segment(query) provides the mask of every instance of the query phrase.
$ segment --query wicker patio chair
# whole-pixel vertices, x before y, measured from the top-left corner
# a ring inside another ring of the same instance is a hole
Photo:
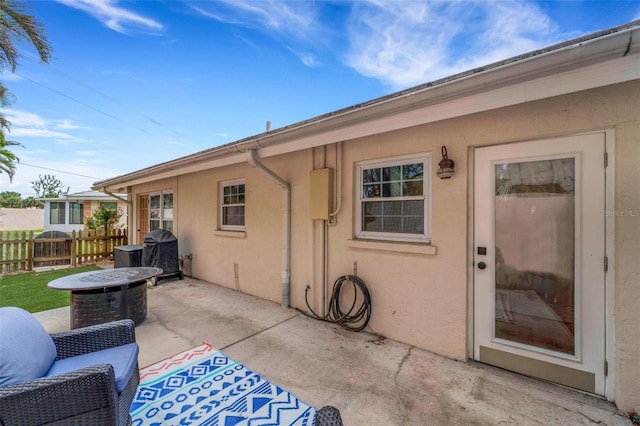
[[[25,383],[0,386],[0,424],[25,426],[54,423],[60,425],[131,425],[129,410],[139,383],[139,373],[136,359],[135,369],[121,391],[117,391],[113,365],[109,364],[98,364],[62,374],[38,378]],[[106,324],[87,327],[60,333],[51,334],[57,353],[56,361],[124,345],[135,342],[135,326],[132,320],[122,320]]]

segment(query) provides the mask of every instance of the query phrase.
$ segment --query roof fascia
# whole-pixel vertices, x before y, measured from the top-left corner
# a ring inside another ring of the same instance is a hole
[[[371,135],[498,108],[640,78],[640,25],[620,31],[556,49],[478,69],[448,80],[430,83],[277,129],[120,176],[95,183],[92,189],[120,192],[126,187],[188,173],[244,162],[244,152],[249,149],[258,149],[261,158]]]

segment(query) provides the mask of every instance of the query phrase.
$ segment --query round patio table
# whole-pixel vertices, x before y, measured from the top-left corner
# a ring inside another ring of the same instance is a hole
[[[70,291],[70,320],[72,329],[128,318],[133,320],[137,325],[145,320],[147,313],[147,289],[146,280],[162,274],[163,269],[152,267],[125,267],[80,273],[56,279],[48,283],[48,287],[53,289]]]

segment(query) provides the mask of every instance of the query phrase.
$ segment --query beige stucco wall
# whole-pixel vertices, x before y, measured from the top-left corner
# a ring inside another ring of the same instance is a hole
[[[615,220],[615,233],[616,237],[615,250],[615,335],[617,363],[617,384],[616,401],[619,407],[625,411],[640,412],[640,247],[640,120],[637,116],[635,121],[622,123],[616,127],[616,147],[615,210],[607,220]],[[635,105],[630,105],[636,114],[640,114],[640,91],[635,89]]]
[[[28,230],[43,229],[44,217],[44,209],[27,209],[5,208],[0,208],[0,231],[11,230]]]
[[[370,325],[373,330],[388,337],[456,359],[467,359],[469,340],[469,244],[468,221],[470,216],[468,162],[473,147],[544,138],[590,131],[614,130],[615,136],[616,210],[640,210],[639,182],[640,178],[640,83],[633,82],[568,95],[344,142],[340,172],[342,200],[336,223],[327,227],[329,287],[338,276],[352,273],[356,261],[358,274],[367,284],[372,295],[373,313]],[[282,191],[276,184],[244,163],[178,177],[175,181],[133,187],[134,194],[175,187],[176,228],[181,254],[193,253],[192,272],[194,276],[280,303],[282,206]],[[431,232],[435,255],[403,252],[405,244],[392,245],[392,250],[353,246],[354,220],[355,162],[422,152],[432,152],[431,213]],[[315,166],[336,168],[336,147],[333,143],[324,151],[321,147],[260,160],[292,185],[292,239],[291,306],[305,309],[304,288],[309,283],[312,308],[320,310],[323,242],[323,223],[309,219],[309,172]],[[640,326],[637,313],[640,302],[640,217],[630,215],[615,218],[615,304],[616,372],[615,399],[622,410],[639,409],[640,381]],[[219,181],[246,178],[246,232],[242,234],[218,232],[217,194]],[[456,160],[456,174],[451,180],[441,180],[434,177],[442,144],[447,146],[450,158]]]

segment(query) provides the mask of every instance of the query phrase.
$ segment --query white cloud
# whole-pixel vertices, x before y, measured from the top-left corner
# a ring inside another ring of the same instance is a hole
[[[26,128],[13,128],[11,132],[11,136],[22,137],[30,137],[49,138],[58,139],[61,143],[70,142],[76,142],[82,140],[66,133],[53,131],[48,129]]]
[[[12,126],[29,127],[36,127],[41,128],[47,126],[47,121],[41,117],[37,114],[24,111],[17,110],[11,109],[2,109],[0,112],[8,119]]]
[[[532,3],[496,1],[435,2],[373,1],[355,3],[349,23],[349,50],[345,61],[360,74],[380,80],[395,89],[400,89],[430,81],[523,53],[549,44],[554,24]]]
[[[310,68],[315,68],[318,64],[318,60],[316,55],[312,53],[306,52],[301,52],[289,47],[288,49],[297,56],[304,65]]]
[[[4,81],[19,81],[24,79],[23,77],[15,73],[11,72],[7,70],[3,70],[0,74],[0,78]]]
[[[272,0],[268,1],[234,0],[221,0],[214,2],[195,2],[191,4],[192,8],[203,16],[229,24],[238,25],[261,30],[269,30],[288,35],[292,35],[298,38],[305,38],[311,33],[319,28],[315,19],[316,14],[313,2],[300,1],[288,2]]]
[[[55,120],[53,123],[56,128],[64,130],[70,130],[83,128],[70,120]]]
[[[286,2],[280,1],[222,0],[213,2],[194,2],[190,4],[193,10],[205,17],[228,24],[248,28],[265,33],[276,39],[284,39],[288,49],[306,66],[312,68],[316,66],[318,62],[316,55],[308,51],[311,46],[324,43],[325,36],[320,35],[328,31],[317,20],[317,9],[313,2],[305,1]],[[241,35],[237,36],[256,50],[261,50],[254,42]],[[300,45],[307,44],[306,48],[293,48],[289,46],[294,43]]]
[[[148,31],[159,31],[163,30],[163,25],[155,20],[148,18],[126,9],[117,5],[118,1],[114,0],[57,0],[58,2],[70,7],[81,10],[96,18],[109,28],[120,33],[126,33],[134,29],[140,29]]]
[[[83,151],[76,151],[75,154],[82,157],[93,157],[97,155],[98,155],[99,151],[95,150],[85,150]]]
[[[25,111],[10,109],[2,109],[0,112],[11,122],[10,139],[16,137],[33,137],[54,139],[59,143],[64,144],[83,141],[81,139],[66,132],[63,130],[71,130],[81,128],[72,121],[67,119],[58,120],[46,119],[37,114]]]

